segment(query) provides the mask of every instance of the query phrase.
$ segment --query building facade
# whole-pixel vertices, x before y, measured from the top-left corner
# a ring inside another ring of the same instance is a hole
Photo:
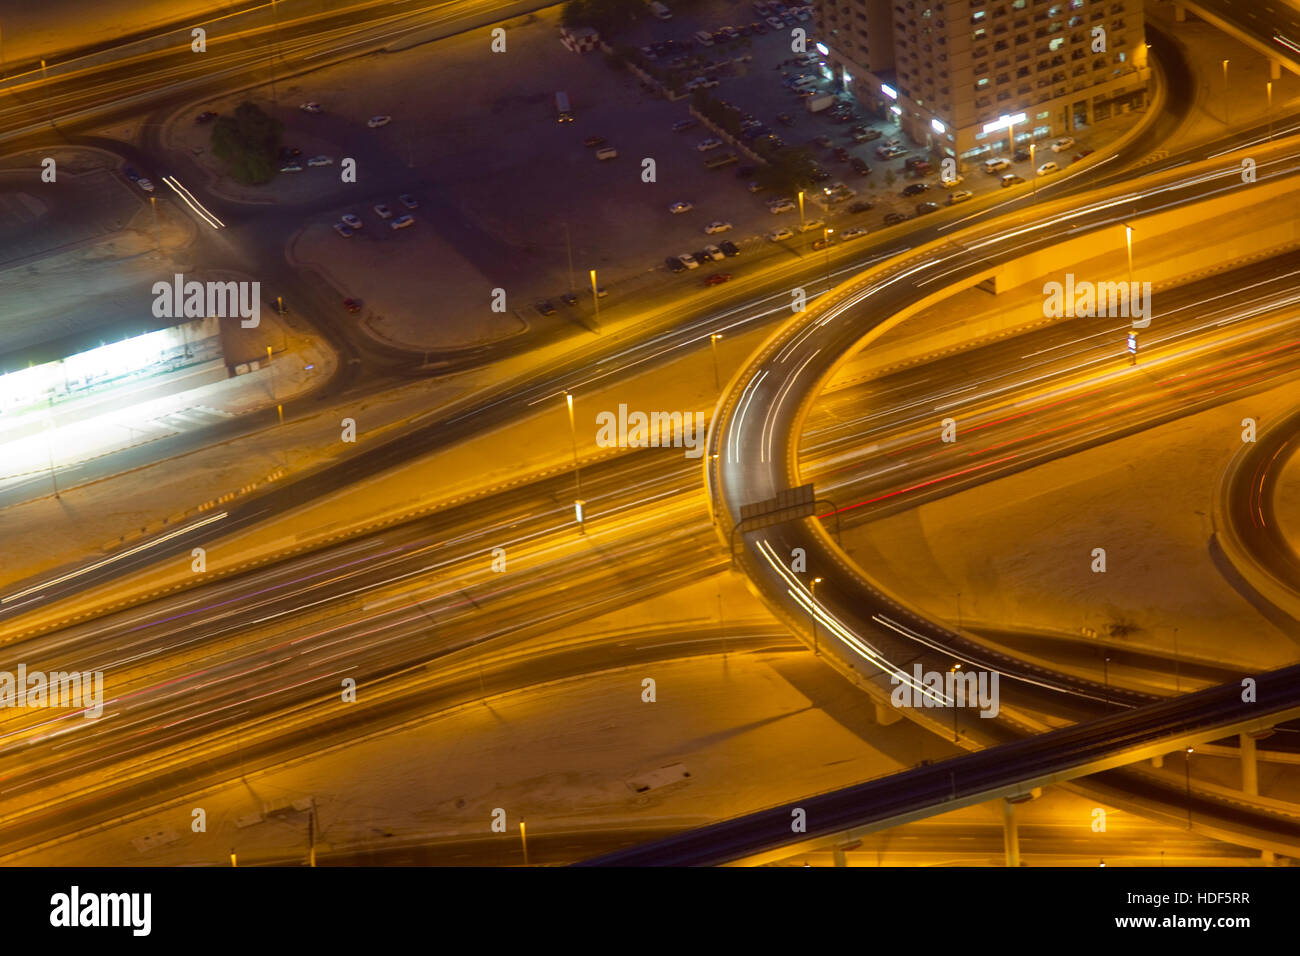
[[[817,22],[828,65],[844,88],[883,118],[892,117],[911,140],[943,156],[956,157],[962,165],[1000,155],[1029,143],[1072,134],[1144,107],[1147,100],[1148,69],[1142,0],[817,0]]]

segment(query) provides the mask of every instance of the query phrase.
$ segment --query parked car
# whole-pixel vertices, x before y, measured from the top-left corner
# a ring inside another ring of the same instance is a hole
[[[393,218],[393,212],[391,208],[385,204],[377,204],[372,207],[375,214],[380,218],[385,220]]]
[[[398,196],[399,200],[405,208],[413,210],[419,208],[419,203],[417,199],[410,194],[403,193]]]
[[[535,307],[538,312],[543,316],[551,316],[556,314],[556,307],[549,301],[544,301],[536,304]]]
[[[666,267],[673,273],[678,273],[686,271],[686,266],[676,257],[669,256],[665,260]]]
[[[560,298],[563,304],[570,307],[575,307],[579,300],[577,295],[572,292],[568,292],[561,295]]]
[[[769,211],[774,214],[794,211],[797,207],[796,203],[792,200],[788,199],[770,201],[768,204]]]
[[[1013,154],[1013,158],[1015,162],[1028,162],[1032,157],[1031,151],[1025,147],[1017,148]]]
[[[1023,183],[1027,180],[1016,174],[1012,173],[1002,176],[1001,181],[1001,187],[1006,188]]]
[[[1040,165],[1037,169],[1037,175],[1042,176],[1047,175],[1054,172],[1059,171],[1060,167],[1055,161],[1050,161]]]
[[[678,256],[679,260],[684,267],[692,270],[698,268],[700,263],[693,254],[687,253]]]
[[[728,240],[721,240],[718,245],[726,257],[734,257],[739,255],[740,249],[732,242]]]
[[[341,216],[341,221],[350,228],[354,230],[362,229],[364,224],[360,217],[350,213]]]
[[[333,161],[332,157],[325,155],[311,157],[307,162],[308,167],[323,167],[333,165]]]
[[[725,254],[719,246],[710,244],[704,247],[705,258],[712,261],[721,261],[726,257]]]
[[[1051,149],[1056,153],[1061,153],[1066,151],[1075,146],[1075,139],[1071,137],[1064,137],[1054,141],[1051,145]]]
[[[967,201],[973,197],[974,193],[969,190],[958,190],[953,192],[948,196],[947,203],[951,205]]]
[[[996,174],[1010,167],[1011,161],[1005,157],[995,157],[985,161],[984,166],[985,173]]]
[[[905,214],[891,212],[884,217],[884,225],[889,226],[895,225],[909,220],[911,218]]]
[[[919,216],[928,214],[938,210],[940,208],[938,204],[933,202],[924,202],[916,204],[916,215]]]
[[[368,127],[373,129],[383,127],[390,124],[393,118],[390,115],[373,115],[367,122]]]
[[[953,174],[951,178],[947,178],[941,179],[941,183],[945,189],[953,189],[964,182],[964,178],[958,174]]]
[[[716,138],[711,137],[699,142],[696,147],[697,151],[704,152],[718,148],[723,145],[721,140]]]
[[[399,230],[413,226],[415,223],[414,217],[407,213],[392,220],[389,224],[391,230]]]
[[[687,212],[693,209],[693,204],[688,201],[679,201],[670,205],[669,208],[670,213],[675,214],[679,214]]]
[[[301,164],[295,162],[291,162],[280,167],[279,172],[284,173],[295,173],[302,172],[304,168]]]
[[[815,240],[812,245],[812,249],[815,251],[819,251],[832,245],[831,239],[824,237]]]
[[[589,136],[584,139],[583,143],[584,147],[593,148],[603,145],[606,141],[604,137],[598,136]]]
[[[715,221],[708,224],[704,229],[705,234],[717,234],[731,230],[733,226],[730,222],[720,221]]]
[[[672,128],[674,132],[679,132],[691,129],[698,125],[696,120],[692,119],[685,119],[677,121],[673,124]]]
[[[791,229],[783,227],[767,234],[767,238],[773,242],[777,242],[787,240],[794,237],[794,233]]]
[[[282,146],[279,151],[279,156],[281,160],[286,161],[294,159],[301,156],[302,152],[301,148],[290,146]]]
[[[313,101],[301,103],[299,109],[309,113],[317,113],[321,112],[323,108],[321,104]]]
[[[869,230],[864,227],[852,227],[844,230],[841,234],[841,240],[846,242],[858,238],[868,235]]]
[[[852,203],[848,208],[847,211],[855,214],[869,211],[874,208],[874,202],[863,200]]]
[[[904,187],[900,193],[905,197],[910,197],[918,195],[925,192],[930,188],[928,183],[914,183]]]
[[[818,218],[805,221],[798,226],[798,231],[804,233],[823,229],[827,225],[823,219]]]
[[[332,229],[343,238],[348,238],[352,237],[354,233],[346,224],[341,222],[333,224]]]
[[[855,173],[862,176],[869,175],[871,171],[870,167],[861,157],[852,157],[850,164]]]

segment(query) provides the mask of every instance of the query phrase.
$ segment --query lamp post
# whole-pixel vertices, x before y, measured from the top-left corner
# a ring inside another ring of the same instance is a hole
[[[1036,164],[1036,144],[1032,143],[1029,146],[1032,175],[1032,197],[1031,201],[1036,202],[1036,186],[1038,177]]]
[[[800,219],[801,232],[805,223],[804,212],[804,205],[805,191],[801,189],[798,193],[798,200]]]
[[[576,430],[573,397],[571,393],[566,390],[564,394],[567,406],[571,435],[576,487],[575,513],[578,521],[581,533],[585,533],[580,471],[576,442]]]
[[[596,274],[596,269],[590,270],[590,277],[594,309],[594,322],[599,328],[599,298]]]
[[[1225,125],[1229,125],[1228,79],[1228,71],[1229,59],[1222,59],[1223,88],[1224,96],[1224,119]]]
[[[529,865],[526,838],[526,827],[525,822],[522,818],[520,821],[520,830],[522,850],[523,850],[524,865]]]
[[[1271,80],[1266,82],[1267,102],[1266,112],[1268,127],[1268,137],[1271,142],[1272,136],[1271,103],[1272,99],[1272,88],[1273,84]]]
[[[959,744],[959,732],[958,725],[959,709],[957,705],[956,694],[956,679],[953,680],[953,695],[951,703],[952,704],[954,719],[954,742]],[[955,674],[962,667],[961,662],[955,662],[950,669],[950,673]]]
[[[815,595],[816,585],[823,580],[820,576],[812,579],[810,588],[813,605],[813,610],[811,613],[812,629],[812,633],[814,644],[814,652],[815,656],[819,656],[819,650],[816,623],[816,599]]]
[[[719,339],[723,337],[723,333],[712,333],[710,337],[715,383],[715,388],[720,390],[720,380],[716,344]]]
[[[826,282],[829,290],[830,282],[830,265],[829,261],[830,251],[830,237],[834,231],[832,227],[824,227],[823,233],[823,238],[825,246]]]

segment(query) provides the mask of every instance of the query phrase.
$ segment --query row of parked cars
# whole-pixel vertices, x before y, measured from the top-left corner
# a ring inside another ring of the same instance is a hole
[[[414,217],[408,213],[397,216],[391,206],[381,203],[373,205],[372,210],[379,219],[388,223],[389,227],[394,231],[410,227],[416,223]],[[365,225],[360,217],[352,213],[341,215],[341,220],[332,226],[335,232],[344,238],[350,238]],[[410,194],[404,193],[398,197],[401,205],[409,211],[419,208],[419,201]]]

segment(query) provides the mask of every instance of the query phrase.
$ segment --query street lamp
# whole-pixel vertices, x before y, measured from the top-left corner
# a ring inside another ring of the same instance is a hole
[[[272,399],[276,404],[279,424],[283,425],[283,417],[282,404],[278,402],[276,398],[275,377],[275,367],[272,358],[272,345],[266,346],[267,358],[267,363],[270,370],[270,375]]]
[[[713,364],[713,368],[715,379],[715,388],[720,390],[720,379],[718,365],[718,360],[716,346],[717,341],[723,337],[723,333],[713,333],[710,337]]]
[[[583,522],[581,480],[579,463],[576,444],[576,430],[573,397],[571,393],[566,390],[564,394],[567,405],[571,436],[576,486],[576,493],[575,512],[581,531],[585,533]]]
[[[805,191],[801,189],[798,193],[798,198],[801,232],[805,221],[804,214],[804,203]]]
[[[825,244],[826,264],[826,282],[829,289],[830,283],[830,265],[829,261],[830,249],[830,237],[834,231],[832,227],[824,227],[823,239]]]
[[[1036,201],[1037,168],[1035,164],[1036,162],[1036,144],[1032,143],[1029,146],[1033,185],[1032,190],[1032,197],[1031,201]]]
[[[816,623],[816,600],[815,595],[816,585],[824,579],[820,577],[816,577],[812,580],[810,589],[812,597],[813,609],[811,613],[812,627],[812,634],[814,642],[814,652],[815,656],[819,656],[819,652]]]
[[[959,743],[958,719],[959,713],[956,697],[956,681],[954,678],[953,685],[953,694],[952,703],[954,718],[954,742]],[[955,662],[950,669],[950,673],[955,674],[962,666],[961,662]]]
[[[599,328],[599,298],[597,281],[596,276],[596,269],[590,270],[590,277],[594,309],[594,322]]]
[[[1271,104],[1272,98],[1272,88],[1273,84],[1271,80],[1266,82],[1267,100],[1267,105],[1266,112],[1268,127],[1268,137],[1271,142],[1272,136]]]
[[[1225,125],[1229,125],[1228,81],[1228,71],[1229,59],[1222,59],[1222,66],[1224,90],[1224,101]]]

